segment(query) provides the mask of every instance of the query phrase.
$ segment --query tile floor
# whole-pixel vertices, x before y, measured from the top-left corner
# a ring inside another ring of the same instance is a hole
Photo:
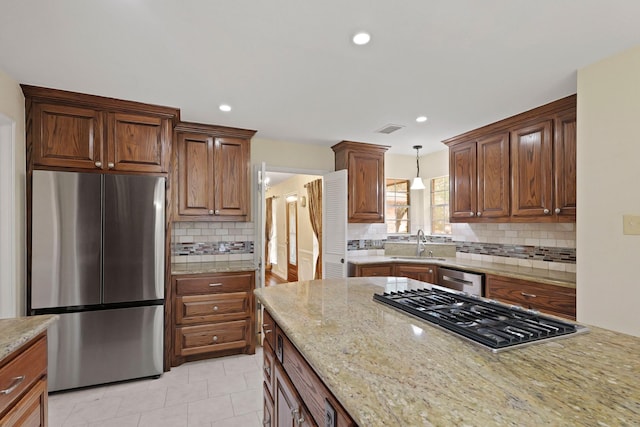
[[[164,427],[256,427],[262,425],[262,367],[263,359],[261,347],[257,347],[255,355],[240,355],[188,363],[173,368],[158,379],[149,379],[97,387],[76,391],[55,393],[49,396],[49,427],[79,426],[84,427]]]

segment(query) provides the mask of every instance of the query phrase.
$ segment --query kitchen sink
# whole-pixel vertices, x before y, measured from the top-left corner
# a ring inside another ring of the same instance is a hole
[[[395,259],[417,260],[432,261],[445,261],[446,259],[447,258],[433,257],[429,257],[409,256],[390,256],[390,258]]]

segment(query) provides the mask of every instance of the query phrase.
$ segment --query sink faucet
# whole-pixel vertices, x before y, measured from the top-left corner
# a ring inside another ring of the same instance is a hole
[[[425,250],[424,246],[424,242],[425,236],[424,232],[422,229],[418,229],[416,236],[417,241],[416,252],[416,256],[420,257]]]

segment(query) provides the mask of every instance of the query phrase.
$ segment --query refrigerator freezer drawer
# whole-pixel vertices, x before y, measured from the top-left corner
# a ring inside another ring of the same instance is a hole
[[[163,305],[148,306],[119,309],[60,314],[60,320],[49,329],[48,366],[49,391],[55,391],[125,380],[160,375],[163,371],[163,332],[164,314]]]

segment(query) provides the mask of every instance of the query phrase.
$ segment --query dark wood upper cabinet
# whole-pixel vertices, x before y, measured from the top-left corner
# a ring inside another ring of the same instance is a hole
[[[552,122],[551,120],[516,129],[511,132],[512,172],[512,199],[513,203],[512,216],[537,216],[552,215],[552,193],[553,185],[552,170]]]
[[[335,170],[347,169],[348,179],[348,222],[355,223],[384,223],[385,190],[384,159],[385,153],[389,147],[385,146],[348,141],[342,141],[332,147],[335,154]]]
[[[450,222],[574,222],[576,215],[576,96],[572,95],[523,113],[443,141],[449,147],[450,163]]]
[[[164,172],[168,170],[169,145],[172,128],[169,120],[143,115],[109,113],[108,142],[108,158],[107,167],[112,170],[143,172]]]
[[[455,222],[465,222],[470,218],[495,218],[509,216],[509,136],[505,133],[501,133],[458,144],[450,148],[450,218]]]
[[[168,173],[173,122],[179,117],[179,110],[172,108],[26,85],[22,85],[26,108],[27,160],[30,168],[61,168],[89,172],[111,172]]]
[[[577,143],[576,134],[576,111],[573,109],[557,114],[554,120],[555,126],[554,155],[555,159],[554,165],[555,169],[554,177],[555,203],[554,214],[575,219],[577,203],[576,192],[576,165],[577,161],[576,156]]]
[[[249,214],[249,171],[250,139],[256,131],[201,124],[181,122],[176,127],[176,146],[174,164],[178,166],[175,175],[177,198],[174,211],[174,221],[247,221]]]
[[[452,220],[457,218],[466,219],[475,216],[477,205],[477,174],[476,169],[477,165],[476,161],[477,157],[477,145],[475,141],[468,141],[451,147],[449,156],[450,162],[449,168],[450,172],[450,216]]]
[[[104,129],[103,116],[98,110],[43,103],[36,103],[32,108],[31,115],[33,130],[33,139],[36,143],[33,147],[33,160],[36,165],[44,166],[63,167],[90,168],[90,169],[101,168],[103,157],[103,135]]]
[[[509,136],[506,132],[478,139],[477,146],[478,208],[476,214],[479,217],[495,218],[508,217],[510,213],[510,207],[509,184],[510,180],[509,157]]]

